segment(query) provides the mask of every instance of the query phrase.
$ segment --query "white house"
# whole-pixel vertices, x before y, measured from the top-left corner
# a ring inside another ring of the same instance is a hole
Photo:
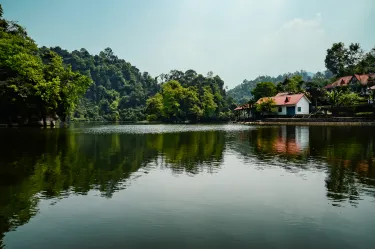
[[[271,98],[275,101],[277,108],[277,112],[274,114],[279,115],[285,115],[290,116],[308,114],[310,113],[309,107],[311,102],[310,101],[304,94],[296,94],[280,93],[273,97],[269,97]],[[265,97],[266,98],[262,98],[257,101],[258,104],[269,98]]]

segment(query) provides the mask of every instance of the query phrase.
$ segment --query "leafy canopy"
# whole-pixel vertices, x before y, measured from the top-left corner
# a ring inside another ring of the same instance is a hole
[[[257,100],[264,97],[271,97],[276,95],[277,91],[275,84],[271,82],[260,82],[259,84],[258,82],[256,86],[251,92],[255,100]]]
[[[273,98],[263,98],[260,103],[259,102],[256,106],[256,111],[262,113],[262,114],[267,113],[272,113],[277,111],[276,107],[276,103]]]

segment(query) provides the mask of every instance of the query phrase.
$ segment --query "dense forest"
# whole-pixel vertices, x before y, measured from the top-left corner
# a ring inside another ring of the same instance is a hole
[[[55,117],[57,114],[63,122],[75,108],[79,98],[84,94],[91,83],[90,78],[73,71],[70,66],[63,64],[61,57],[52,51],[47,49],[40,50],[32,39],[27,34],[24,28],[15,22],[3,19],[3,11],[0,4],[0,110],[0,120],[11,123],[15,120],[21,123],[28,123],[30,119],[36,116],[43,120],[46,126],[46,117],[49,116]]]
[[[233,98],[227,96],[224,87],[224,82],[218,75],[214,76],[212,72],[209,72],[206,77],[190,69],[184,73],[176,70],[167,75],[162,75],[166,82],[161,84],[161,91],[147,100],[146,112],[148,120],[160,120],[170,122],[189,120],[194,122],[199,121],[210,121],[229,120],[236,105]]]
[[[98,55],[91,55],[84,49],[69,52],[55,46],[52,50],[62,57],[65,64],[71,65],[73,70],[90,77],[93,82],[86,94],[81,100],[72,117],[79,120],[136,121],[144,119],[175,122],[189,120],[193,121],[227,119],[232,115],[230,111],[235,105],[233,99],[227,97],[224,87],[224,82],[219,76],[215,76],[210,71],[206,77],[192,70],[183,71],[173,70],[166,74],[162,74],[156,77],[152,77],[146,72],[142,72],[124,60],[117,57],[113,52],[111,48],[107,48]],[[156,105],[158,100],[162,101],[160,109]],[[166,97],[168,88],[173,96]],[[186,88],[183,93],[178,91]],[[178,85],[178,89],[171,89]],[[40,50],[49,50],[44,47]],[[207,101],[202,101],[204,96]]]
[[[258,95],[254,96],[253,93],[259,83],[269,82],[275,85],[276,92],[272,90],[267,94],[271,96],[276,93],[285,90],[289,92],[301,92],[306,91],[311,93],[311,89],[322,91],[323,86],[333,82],[340,77],[347,76],[351,76],[355,74],[364,74],[375,73],[375,47],[366,53],[358,43],[353,43],[346,47],[344,43],[340,42],[338,43],[334,43],[331,48],[327,49],[326,57],[324,62],[327,70],[323,72],[318,72],[314,74],[302,70],[277,76],[278,77],[264,76],[260,76],[253,80],[244,80],[243,83],[228,91],[228,95],[234,98],[238,104],[243,104],[248,102],[252,99],[257,99],[262,96]],[[301,84],[299,89],[281,89],[279,88],[297,80],[297,84]]]
[[[155,77],[146,72],[142,72],[137,68],[114,54],[111,48],[107,48],[96,55],[91,54],[84,48],[70,52],[59,47],[38,47],[22,26],[13,21],[3,19],[3,11],[0,4],[0,123],[9,123],[29,124],[31,120],[42,120],[45,126],[47,118],[64,120],[111,121],[137,121],[144,120],[169,122],[202,121],[215,121],[228,120],[233,117],[233,109],[239,104],[249,103],[263,97],[272,96],[278,92],[285,91],[292,93],[305,92],[317,106],[319,100],[329,103],[329,98],[336,99],[335,95],[326,96],[323,87],[341,76],[375,72],[375,48],[366,53],[358,43],[350,44],[348,48],[342,43],[335,43],[327,52],[325,63],[327,70],[323,72],[311,73],[302,70],[273,77],[269,76],[260,76],[253,80],[244,80],[242,84],[227,92],[224,87],[224,81],[218,76],[209,71],[206,75],[200,74],[193,70],[182,71],[176,70]]]
[[[281,82],[283,82],[287,79],[291,79],[295,76],[300,76],[302,81],[307,82],[314,81],[318,83],[318,85],[322,85],[327,84],[328,80],[332,78],[333,74],[329,71],[313,73],[309,73],[303,70],[299,71],[292,73],[287,73],[280,75],[276,77],[268,76],[260,76],[253,80],[245,80],[239,85],[232,89],[228,91],[228,95],[235,99],[238,104],[242,104],[247,103],[251,99],[258,98],[251,93],[256,87],[258,83],[266,82],[270,82],[275,85]]]
[[[210,72],[205,76],[192,70],[183,71],[173,70],[169,73],[153,77],[146,72],[142,72],[128,62],[117,57],[110,48],[106,48],[97,55],[92,55],[84,48],[70,52],[59,47],[38,47],[22,26],[14,22],[3,19],[3,11],[0,4],[0,48],[2,52],[0,56],[0,119],[2,123],[9,123],[30,124],[31,120],[42,121],[47,126],[47,118],[64,120],[69,119],[82,120],[133,121],[149,119],[171,122],[182,122],[188,120],[197,121],[228,120],[235,105],[233,99],[227,97],[223,80],[218,76]],[[162,110],[158,110],[151,105],[162,96]],[[182,88],[183,94],[178,93]],[[155,109],[159,113],[152,113]]]
[[[65,64],[71,65],[72,69],[91,78],[93,83],[79,103],[73,114],[73,118],[84,120],[108,120],[112,121],[121,120],[140,120],[144,119],[144,109],[147,98],[157,93],[160,87],[156,78],[151,77],[147,72],[142,73],[141,71],[124,60],[117,57],[109,47],[97,55],[91,55],[87,50],[82,49],[69,52],[58,47],[55,47],[50,49],[61,56]],[[48,49],[44,47],[40,50]]]

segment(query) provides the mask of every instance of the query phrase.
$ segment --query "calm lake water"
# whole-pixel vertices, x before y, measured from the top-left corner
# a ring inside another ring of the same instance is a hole
[[[55,248],[164,248],[362,248],[375,248],[375,127],[338,127],[274,126],[265,127],[230,125],[87,125],[60,129],[0,129],[0,248]]]

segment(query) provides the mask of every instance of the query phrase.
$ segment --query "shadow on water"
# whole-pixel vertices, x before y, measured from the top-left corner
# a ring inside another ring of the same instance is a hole
[[[131,184],[131,180],[157,167],[168,170],[175,174],[186,173],[193,176],[201,172],[212,173],[219,171],[226,153],[230,152],[238,156],[242,163],[251,162],[260,167],[281,167],[290,172],[319,171],[327,173],[325,184],[327,198],[333,201],[335,206],[346,201],[356,206],[364,195],[375,198],[375,173],[374,166],[375,158],[374,149],[375,133],[371,127],[312,127],[278,126],[276,127],[259,127],[252,129],[240,129],[234,132],[222,130],[210,130],[186,132],[137,134],[127,133],[110,133],[100,134],[80,132],[76,130],[57,129],[45,130],[26,130],[19,129],[1,130],[0,160],[0,246],[4,234],[29,221],[38,211],[38,203],[40,199],[51,199],[56,200],[73,195],[86,195],[91,190],[97,190],[104,198],[111,198],[114,193],[125,188]]]

